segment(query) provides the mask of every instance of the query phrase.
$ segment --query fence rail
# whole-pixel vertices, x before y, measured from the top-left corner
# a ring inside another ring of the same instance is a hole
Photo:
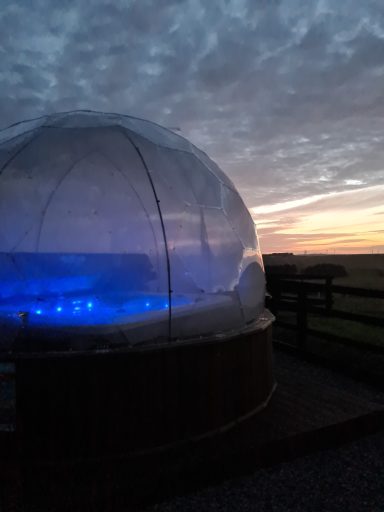
[[[341,295],[364,299],[384,299],[384,290],[378,290],[334,285],[332,276],[271,274],[267,278],[267,285],[270,296],[267,302],[268,306],[277,318],[276,325],[285,329],[296,331],[297,335],[297,349],[306,350],[306,345],[309,337],[313,336],[327,340],[352,346],[368,348],[375,352],[384,353],[384,330],[383,334],[383,345],[368,344],[364,341],[360,341],[309,327],[309,317],[323,317],[357,322],[366,326],[379,327],[384,327],[384,301],[383,305],[383,314],[377,316],[335,308],[336,297]],[[291,312],[296,314],[296,323],[290,323],[281,318],[281,312]]]

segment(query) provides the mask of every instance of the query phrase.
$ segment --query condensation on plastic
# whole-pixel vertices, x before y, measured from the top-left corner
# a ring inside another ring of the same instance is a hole
[[[258,318],[263,309],[265,286],[263,267],[252,218],[232,183],[208,157],[183,138],[155,124],[127,116],[87,112],[75,112],[54,115],[16,125],[0,133],[0,349],[34,347],[28,340],[46,339],[45,349],[58,350],[63,339],[72,349],[91,348],[114,344],[133,345],[143,342],[159,343],[174,339],[184,339],[239,332]]]

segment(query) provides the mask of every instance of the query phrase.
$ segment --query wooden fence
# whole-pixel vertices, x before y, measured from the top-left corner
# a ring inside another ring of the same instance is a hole
[[[331,276],[308,275],[295,275],[272,274],[267,277],[267,287],[270,295],[267,300],[267,305],[276,317],[276,326],[296,332],[296,348],[302,351],[306,351],[309,338],[314,337],[348,345],[367,349],[384,354],[384,329],[383,333],[383,344],[367,344],[365,340],[360,341],[321,330],[311,328],[309,320],[314,317],[324,317],[357,322],[364,325],[384,328],[384,290],[367,289],[354,287],[335,285]],[[346,296],[364,299],[378,299],[383,301],[382,313],[377,316],[335,308],[335,300],[336,296]],[[292,312],[296,322],[286,322],[283,312]]]

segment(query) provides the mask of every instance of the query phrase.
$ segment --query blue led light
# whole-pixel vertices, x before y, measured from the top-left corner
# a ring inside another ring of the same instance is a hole
[[[0,298],[0,319],[9,318],[21,311],[32,313],[25,321],[29,327],[43,326],[45,328],[107,325],[126,324],[137,322],[142,322],[144,318],[153,316],[165,315],[170,306],[167,294],[136,294],[108,293],[104,295],[84,294],[80,292],[67,297],[62,293],[56,295],[28,294],[21,294],[5,300]],[[174,294],[172,298],[172,308],[176,310],[181,307],[191,304],[192,298]],[[36,301],[42,304],[37,307]]]

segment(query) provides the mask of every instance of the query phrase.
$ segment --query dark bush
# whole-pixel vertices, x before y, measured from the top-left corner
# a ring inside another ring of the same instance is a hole
[[[265,271],[267,275],[286,274],[290,275],[297,274],[297,269],[296,265],[292,264],[284,264],[282,265],[266,265],[265,267]]]
[[[323,276],[342,277],[347,277],[348,274],[344,266],[335,264],[325,263],[321,263],[323,264],[318,264],[305,268],[303,274],[311,274]]]

